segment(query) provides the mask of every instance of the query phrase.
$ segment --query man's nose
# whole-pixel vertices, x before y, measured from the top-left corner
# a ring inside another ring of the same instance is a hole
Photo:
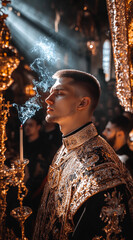
[[[102,133],[103,136],[106,136],[106,129],[104,129]]]
[[[53,100],[52,95],[51,93],[45,100],[46,103],[49,104],[53,104]]]

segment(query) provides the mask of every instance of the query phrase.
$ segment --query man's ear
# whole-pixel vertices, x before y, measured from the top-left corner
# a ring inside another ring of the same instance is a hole
[[[81,99],[79,104],[77,108],[79,109],[77,110],[81,110],[89,107],[90,105],[90,101],[91,101],[89,97],[85,96],[87,97],[82,97],[82,99]]]

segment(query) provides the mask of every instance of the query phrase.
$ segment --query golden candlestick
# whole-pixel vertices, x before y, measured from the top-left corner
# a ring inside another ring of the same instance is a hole
[[[24,223],[27,218],[32,212],[30,208],[23,206],[23,200],[27,193],[27,189],[24,183],[24,169],[29,160],[22,159],[15,161],[9,169],[4,163],[6,159],[5,156],[6,147],[5,146],[5,140],[7,140],[6,133],[6,125],[8,118],[9,109],[10,105],[8,101],[6,104],[1,91],[5,90],[12,84],[13,80],[11,77],[11,75],[14,70],[19,64],[19,60],[17,52],[14,47],[10,45],[10,33],[5,23],[5,19],[9,16],[3,13],[4,8],[0,8],[0,28],[1,29],[0,36],[0,240],[16,239],[16,238],[11,230],[5,228],[4,224],[6,216],[6,209],[7,205],[6,198],[8,189],[10,185],[18,186],[18,199],[20,203],[20,207],[16,208],[11,211],[11,215],[16,218],[19,222],[21,227],[22,236],[22,240],[26,239],[24,233]],[[11,1],[6,0],[2,0],[1,2],[4,7]]]
[[[28,191],[24,183],[24,169],[27,164],[28,164],[29,160],[25,159],[19,159],[14,162],[14,169],[16,169],[17,170],[15,176],[17,175],[18,177],[18,179],[16,179],[16,183],[18,186],[18,199],[20,203],[20,207],[18,207],[16,208],[11,211],[11,215],[19,221],[21,228],[22,240],[26,240],[27,238],[25,237],[24,230],[24,224],[26,219],[31,215],[32,211],[29,207],[25,206],[23,206],[23,200],[25,196],[26,196]]]
[[[6,198],[7,192],[9,188],[9,184],[11,176],[11,172],[9,168],[5,165],[4,166],[5,157],[5,153],[6,149],[5,147],[6,133],[5,129],[6,127],[7,119],[8,121],[7,114],[9,113],[9,109],[10,105],[9,102],[6,104],[5,105],[4,99],[2,93],[0,95],[0,223],[1,221],[0,228],[0,239],[2,240],[3,231],[3,227],[2,222],[3,222],[5,218],[6,204]]]

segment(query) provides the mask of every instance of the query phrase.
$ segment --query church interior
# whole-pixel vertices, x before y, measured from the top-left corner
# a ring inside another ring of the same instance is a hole
[[[35,190],[32,195],[34,202],[40,201],[43,186],[45,185],[48,166],[44,177],[44,164],[42,160],[43,153],[50,162],[61,143],[61,134],[57,125],[47,124],[45,120],[46,110],[46,105],[45,100],[53,83],[52,76],[57,70],[64,69],[77,69],[92,74],[99,80],[101,87],[101,95],[99,103],[92,120],[101,136],[108,121],[113,118],[123,115],[129,119],[131,126],[127,142],[130,149],[133,153],[133,2],[129,0],[116,1],[102,0],[48,0],[0,0],[0,7],[0,82],[0,191],[0,232],[0,240],[17,239],[32,239],[32,229],[34,228],[35,218],[37,209],[31,204],[30,185],[26,179],[30,173],[26,171],[26,167],[29,163],[28,154],[35,155],[28,151],[31,147],[27,142],[28,130],[28,120],[35,116],[39,125],[41,121],[41,139],[44,138],[43,145],[49,142],[52,153],[48,151],[44,153],[40,149],[41,144],[38,141],[39,157],[39,163],[36,167],[31,165],[32,171],[34,167],[41,173],[43,173],[38,181],[40,185]]]

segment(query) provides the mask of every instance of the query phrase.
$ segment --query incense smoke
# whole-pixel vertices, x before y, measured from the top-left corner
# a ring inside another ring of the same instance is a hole
[[[39,81],[35,80],[33,80],[34,90],[36,91],[36,95],[24,103],[26,104],[21,105],[21,106],[15,103],[12,105],[17,108],[18,112],[18,116],[22,124],[24,124],[26,120],[30,118],[38,111],[42,108],[42,103],[41,103],[39,98],[40,96],[38,92],[39,89],[44,92],[47,92],[49,89],[53,84],[55,80],[52,79],[53,72],[54,66],[56,65],[57,57],[55,62],[55,58],[56,54],[54,44],[50,42],[47,38],[43,38],[37,43],[32,51],[33,52],[37,54],[38,56],[30,66],[32,70],[38,74]]]

